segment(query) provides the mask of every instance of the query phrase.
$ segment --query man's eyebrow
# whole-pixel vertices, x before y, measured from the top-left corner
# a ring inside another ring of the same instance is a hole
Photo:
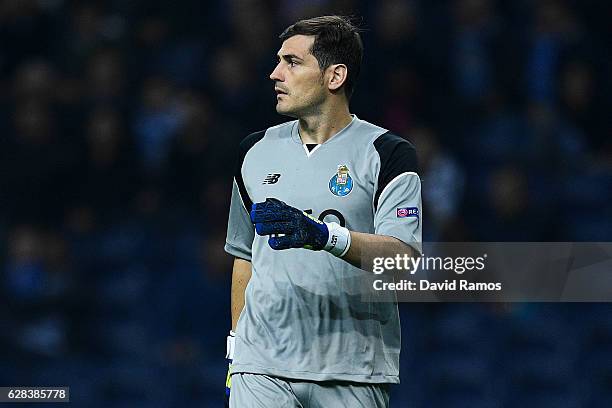
[[[277,54],[278,57],[283,59],[287,61],[294,60],[298,60],[303,61],[303,59],[293,54]]]

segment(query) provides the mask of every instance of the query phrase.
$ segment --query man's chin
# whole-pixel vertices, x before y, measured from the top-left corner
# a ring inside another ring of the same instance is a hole
[[[282,106],[279,103],[278,105],[277,103],[276,108],[277,113],[285,116],[296,117],[296,116],[293,110],[287,108]]]

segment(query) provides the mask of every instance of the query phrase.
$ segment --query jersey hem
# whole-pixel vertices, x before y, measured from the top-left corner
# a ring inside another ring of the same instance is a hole
[[[382,374],[378,375],[351,374],[345,373],[317,373],[305,371],[292,371],[273,368],[269,368],[246,364],[233,363],[232,368],[232,375],[236,373],[243,373],[269,375],[275,377],[280,377],[295,380],[318,381],[344,381],[360,383],[382,384],[387,383],[400,384],[399,376],[395,375],[386,375]]]

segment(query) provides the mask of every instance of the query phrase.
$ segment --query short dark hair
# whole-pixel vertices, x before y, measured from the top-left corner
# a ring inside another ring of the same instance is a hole
[[[347,99],[351,98],[360,69],[363,53],[363,45],[360,34],[360,29],[353,23],[349,17],[334,15],[330,15],[301,20],[286,28],[279,37],[282,42],[296,35],[316,36],[310,52],[317,60],[322,72],[333,64],[346,64],[348,72],[346,80],[343,85]]]

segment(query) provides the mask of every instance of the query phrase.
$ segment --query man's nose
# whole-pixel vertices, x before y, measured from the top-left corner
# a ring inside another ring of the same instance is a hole
[[[277,65],[270,75],[269,78],[274,81],[283,81],[283,79],[281,73],[281,68],[280,64],[277,64]]]

